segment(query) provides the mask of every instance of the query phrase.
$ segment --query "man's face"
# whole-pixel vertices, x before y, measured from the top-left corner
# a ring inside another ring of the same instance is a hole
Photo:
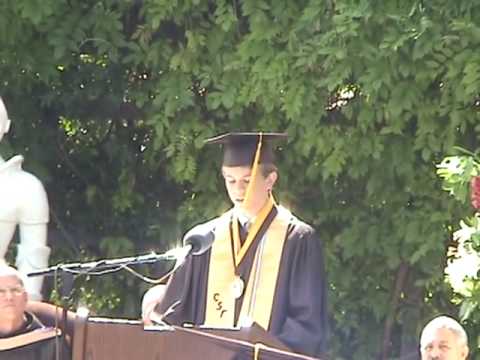
[[[422,360],[463,360],[467,358],[468,353],[468,349],[466,345],[462,344],[460,340],[456,334],[450,330],[445,328],[440,328],[423,335],[421,352],[422,356]]]
[[[9,320],[9,321],[22,319],[27,303],[27,295],[25,290],[21,283],[16,276],[2,276],[0,279],[0,321],[5,320]]]
[[[225,180],[225,183],[228,194],[235,207],[239,207],[243,209],[243,202],[246,196],[247,189],[251,180],[251,168],[247,166],[235,166],[233,167],[227,166],[222,167],[222,173]],[[265,204],[275,182],[277,174],[274,172],[270,173],[267,177],[264,177],[259,168],[256,178],[255,184],[253,184],[249,207],[248,211],[250,216],[255,216],[262,208]]]

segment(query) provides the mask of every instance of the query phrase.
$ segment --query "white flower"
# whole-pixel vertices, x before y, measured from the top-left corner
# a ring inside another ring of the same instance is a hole
[[[480,268],[480,256],[472,247],[469,241],[473,234],[480,231],[480,228],[468,226],[463,220],[460,223],[461,228],[453,234],[454,239],[458,242],[458,247],[454,258],[449,260],[445,269],[445,273],[448,281],[451,285],[454,291],[465,296],[469,296],[469,287],[465,280],[468,279],[477,279],[477,274]]]
[[[458,241],[459,243],[459,251],[461,250],[460,248],[469,240],[473,234],[480,230],[480,229],[467,225],[462,219],[460,222],[460,229],[454,232],[453,236],[454,240]],[[469,250],[472,251],[471,247],[469,247]]]
[[[462,158],[458,156],[449,156],[451,157],[447,157],[439,164],[437,166],[438,169],[446,170],[449,174],[454,174],[459,175],[463,173],[464,167],[462,163]]]

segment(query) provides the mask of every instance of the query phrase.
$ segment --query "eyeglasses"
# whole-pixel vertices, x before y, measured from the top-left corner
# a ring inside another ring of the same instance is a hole
[[[0,298],[2,298],[6,297],[9,292],[12,296],[19,296],[23,294],[25,290],[23,289],[25,288],[18,286],[20,287],[4,288],[0,288]]]

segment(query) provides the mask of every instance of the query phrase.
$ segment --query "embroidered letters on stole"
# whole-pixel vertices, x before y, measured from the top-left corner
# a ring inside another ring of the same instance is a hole
[[[293,217],[289,211],[281,207],[277,207],[278,213],[258,245],[249,278],[246,284],[246,288],[238,323],[244,323],[245,318],[254,321],[268,330],[270,320],[283,247],[286,240],[287,228]],[[209,268],[205,324],[213,326],[230,327],[234,326],[235,310],[235,297],[231,289],[236,277],[234,261],[232,257],[232,240],[230,236],[230,223],[233,212],[229,211],[220,217],[215,232],[215,240],[212,246]]]

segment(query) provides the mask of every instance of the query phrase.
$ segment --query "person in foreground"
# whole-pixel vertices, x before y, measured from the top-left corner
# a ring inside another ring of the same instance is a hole
[[[467,359],[469,352],[467,335],[464,329],[457,321],[450,317],[446,316],[439,316],[430,321],[424,328],[421,335],[420,344],[421,360],[463,360]]]
[[[21,276],[19,272],[5,263],[0,263],[0,360],[19,360],[66,360],[71,358],[70,351],[61,334],[58,329],[50,328],[45,327],[34,315],[26,311],[28,296],[25,290]]]
[[[233,208],[217,218],[193,228],[185,236],[210,233],[214,239],[212,246],[202,254],[188,257],[171,277],[155,308],[149,315],[162,318],[168,323],[177,324],[187,323],[219,327],[250,326],[254,321],[296,352],[312,356],[319,356],[325,352],[328,323],[327,317],[326,284],[322,244],[311,226],[301,221],[285,208],[276,203],[272,191],[278,177],[278,170],[274,163],[273,141],[285,138],[287,134],[269,133],[229,133],[207,140],[207,144],[222,144],[224,149],[222,173],[229,198],[233,204]]]

